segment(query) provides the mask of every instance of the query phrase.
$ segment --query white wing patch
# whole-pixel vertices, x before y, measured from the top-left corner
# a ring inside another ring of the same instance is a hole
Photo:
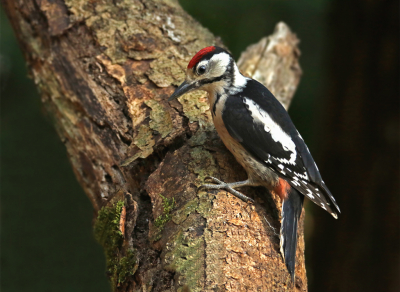
[[[276,142],[279,142],[284,150],[291,152],[290,156],[290,160],[283,158],[273,157],[277,160],[282,163],[288,164],[295,165],[296,156],[297,156],[296,148],[295,144],[289,135],[271,118],[269,114],[258,106],[253,100],[244,97],[244,102],[247,106],[254,120],[259,123],[262,124],[265,131],[271,134],[272,139]]]

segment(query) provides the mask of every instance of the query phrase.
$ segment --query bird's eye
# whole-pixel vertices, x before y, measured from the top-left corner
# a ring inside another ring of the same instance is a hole
[[[198,67],[197,70],[197,74],[200,75],[204,74],[206,70],[206,66],[204,65],[202,65]]]

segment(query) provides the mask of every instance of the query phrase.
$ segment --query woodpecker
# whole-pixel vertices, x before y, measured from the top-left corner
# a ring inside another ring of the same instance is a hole
[[[253,200],[234,189],[245,186],[263,186],[280,197],[282,201],[280,237],[280,250],[291,278],[294,282],[298,222],[302,209],[304,196],[328,212],[337,220],[337,214],[340,210],[334,198],[322,179],[318,169],[306,145],[283,106],[265,86],[253,79],[242,76],[231,54],[224,49],[216,46],[210,46],[201,50],[192,58],[187,67],[185,80],[170,97],[170,101],[188,92],[196,90],[203,90],[207,92],[212,116],[215,127],[224,144],[246,171],[248,176],[246,181],[227,183],[213,177],[208,178],[216,184],[205,184],[201,186],[207,189],[225,189],[246,202]]]

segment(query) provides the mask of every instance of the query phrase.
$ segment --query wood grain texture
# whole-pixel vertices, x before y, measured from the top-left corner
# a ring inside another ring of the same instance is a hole
[[[256,44],[249,46],[241,55],[238,64],[242,73],[257,80],[267,86],[268,88],[282,104],[287,111],[289,107],[292,99],[299,83],[302,72],[298,60],[300,55],[300,51],[298,47],[299,40],[296,36],[284,22],[278,22],[272,35],[263,38]]]
[[[42,102],[67,150],[70,161],[76,176],[92,203],[95,211],[95,230],[115,229],[115,239],[103,241],[108,263],[107,271],[114,291],[307,291],[307,283],[304,262],[303,218],[300,223],[298,248],[296,262],[296,279],[293,286],[279,251],[279,239],[275,232],[279,229],[279,202],[261,188],[245,188],[245,193],[256,198],[254,206],[243,202],[226,192],[197,192],[197,188],[209,174],[227,181],[245,179],[245,173],[225,148],[214,130],[205,93],[199,92],[191,93],[169,103],[167,99],[184,77],[184,69],[192,56],[201,48],[211,45],[222,45],[219,40],[187,14],[175,0],[155,1],[138,0],[100,1],[72,0],[29,0],[23,1],[3,0],[3,5],[13,26],[28,64],[32,76],[41,94]],[[297,40],[285,24],[279,24],[272,36],[258,44],[259,50],[250,49],[239,62],[241,70],[267,84],[287,108],[300,78]]]

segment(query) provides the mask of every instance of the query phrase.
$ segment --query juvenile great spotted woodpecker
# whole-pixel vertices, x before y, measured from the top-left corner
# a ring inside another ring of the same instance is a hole
[[[186,79],[169,98],[170,101],[188,92],[195,90],[202,90],[207,91],[211,111],[215,127],[224,144],[248,173],[248,179],[240,182],[226,183],[212,177],[208,178],[217,184],[206,184],[201,187],[209,189],[225,189],[246,202],[253,200],[234,189],[245,186],[263,186],[280,197],[282,201],[280,239],[280,250],[293,282],[295,271],[295,259],[297,243],[297,232],[298,222],[302,209],[304,195],[316,204],[330,213],[335,219],[340,210],[335,200],[322,179],[318,169],[304,141],[292,122],[286,110],[267,88],[255,80],[242,76],[231,54],[220,47],[210,46],[199,51],[189,63],[186,72]]]

